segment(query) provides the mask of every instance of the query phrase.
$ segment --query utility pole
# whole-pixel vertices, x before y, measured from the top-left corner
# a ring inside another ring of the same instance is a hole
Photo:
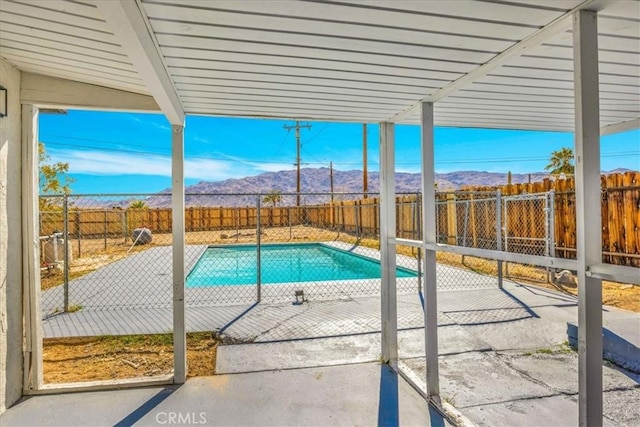
[[[332,161],[330,161],[330,187],[331,199],[331,203],[335,202],[334,201],[334,187],[333,172],[333,168]]]
[[[363,122],[363,194],[364,192],[363,198],[367,198],[368,188],[368,176],[367,153],[367,124]]]
[[[300,188],[301,180],[301,169],[300,171],[301,162],[300,149],[301,151],[300,134],[300,128],[306,128],[311,129],[311,124],[301,125],[297,120],[295,126],[289,126],[285,125],[282,127],[288,131],[291,129],[295,129],[296,133],[296,161],[295,165],[297,166],[297,177],[296,194],[297,192],[296,201],[296,205],[300,207],[300,196],[301,186]]]

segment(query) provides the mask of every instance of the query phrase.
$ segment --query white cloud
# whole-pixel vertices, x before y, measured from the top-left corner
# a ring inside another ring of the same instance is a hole
[[[49,149],[48,153],[54,162],[69,162],[69,172],[73,174],[106,175],[138,175],[171,176],[171,157],[162,155],[139,153],[113,153],[101,151],[88,151]],[[184,169],[185,178],[212,181],[249,176],[265,172],[291,169],[291,165],[283,163],[262,163],[250,161],[239,158],[230,157],[226,160],[197,158],[193,159],[186,158]]]

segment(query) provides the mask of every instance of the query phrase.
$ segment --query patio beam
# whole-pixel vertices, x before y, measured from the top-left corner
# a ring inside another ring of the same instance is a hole
[[[71,108],[129,111],[158,112],[160,109],[153,97],[146,95],[111,88],[54,77],[22,72],[21,77],[21,84],[20,97],[23,104],[34,104],[42,108]]]
[[[575,13],[573,20],[573,32],[575,103],[575,170],[576,192],[578,308],[579,405],[579,425],[585,426],[603,425],[603,397],[602,360],[603,354],[602,331],[602,279],[588,275],[588,266],[602,263],[600,152],[597,12],[581,10]]]
[[[395,185],[395,154],[394,127],[393,123],[383,122],[380,126],[380,238],[381,264],[381,329],[382,361],[393,366],[397,366],[398,351],[397,346],[397,306],[396,283],[396,248],[395,244],[396,230]]]
[[[436,251],[426,245],[437,243],[437,236],[435,216],[436,210],[435,187],[434,142],[434,126],[433,103],[424,101],[421,105],[421,142],[422,196],[422,211],[424,256],[423,260],[424,306],[424,322],[426,369],[426,385],[429,398],[439,397],[438,341],[437,324],[437,288],[436,265]]]
[[[184,126],[172,125],[172,222],[173,264],[172,270],[173,276],[173,339],[174,361],[174,383],[181,384],[186,381],[187,366],[186,355],[186,335],[185,302],[184,298],[185,292],[185,216],[184,175]]]
[[[568,30],[571,25],[571,21],[573,14],[577,11],[588,8],[602,8],[605,4],[605,0],[586,0],[574,8],[561,15],[546,25],[532,33],[527,37],[519,41],[481,65],[454,81],[439,89],[404,110],[399,112],[388,120],[392,122],[397,122],[401,121],[424,102],[429,102],[433,103],[439,101],[460,90],[466,88],[470,85],[494,70],[501,67],[511,59],[522,55],[533,48],[542,44],[547,40],[555,35]]]
[[[135,68],[171,124],[182,126],[185,120],[185,112],[167,69],[145,14],[138,2],[134,0],[112,0],[95,2],[97,6]]]
[[[600,129],[600,135],[603,136],[619,133],[640,128],[640,118],[630,120],[605,126]]]

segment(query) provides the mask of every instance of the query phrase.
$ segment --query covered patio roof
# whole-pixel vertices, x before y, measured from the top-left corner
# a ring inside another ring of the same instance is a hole
[[[284,118],[335,121],[420,123],[419,102],[434,102],[434,124],[438,126],[574,131],[572,16],[577,9],[598,10],[600,106],[600,126],[604,134],[637,127],[640,122],[640,3],[634,0],[482,1],[257,1],[147,0],[129,1],[3,0],[0,17],[0,54],[22,70],[153,96],[173,124],[180,124],[185,114],[224,116]]]
[[[382,360],[397,365],[397,309],[395,283],[396,244],[423,248],[426,375],[427,396],[438,399],[436,252],[441,251],[578,271],[579,291],[579,413],[581,425],[602,423],[602,279],[638,281],[637,269],[601,264],[600,135],[640,128],[640,2],[635,0],[554,0],[361,1],[33,0],[0,0],[0,55],[21,71],[23,169],[22,186],[23,242],[37,242],[37,134],[38,108],[76,106],[107,109],[161,110],[172,125],[172,176],[174,383],[186,381],[186,350],[184,284],[184,125],[186,115],[199,115],[380,123],[381,182],[380,233],[382,276]],[[529,255],[437,244],[434,215],[423,215],[423,241],[397,239],[395,230],[394,123],[421,124],[423,212],[434,212],[434,126],[446,126],[575,132],[577,260]],[[37,392],[42,379],[38,332],[39,277],[31,270],[25,280],[27,347],[36,349],[25,355],[25,392]],[[33,245],[24,244],[25,271],[38,265]]]

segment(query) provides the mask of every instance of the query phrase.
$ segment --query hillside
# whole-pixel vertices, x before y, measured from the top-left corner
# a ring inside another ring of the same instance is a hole
[[[215,182],[202,181],[196,184],[186,187],[186,206],[254,206],[257,200],[256,193],[264,195],[275,189],[284,195],[279,205],[294,205],[296,201],[296,170],[264,173],[254,176]],[[439,191],[456,190],[464,186],[497,186],[507,184],[507,174],[481,171],[457,171],[435,175]],[[302,204],[329,202],[330,198],[330,170],[326,168],[303,168],[301,174]],[[362,171],[358,170],[344,171],[334,170],[334,198],[338,200],[360,198],[362,191]],[[86,208],[127,208],[130,203],[138,198],[133,197],[113,199],[84,197],[74,200],[74,205]],[[420,191],[420,173],[396,173],[396,193],[415,193]],[[149,207],[166,207],[171,205],[170,189],[166,189],[144,200]],[[512,183],[538,182],[549,176],[545,173],[540,172],[529,174],[512,174]],[[371,172],[369,176],[369,193],[378,193],[380,185],[379,172]],[[616,169],[603,174],[627,172],[629,169]],[[324,193],[324,195],[305,195],[305,193]]]
[[[186,205],[211,206],[245,206],[255,204],[256,196],[245,196],[240,194],[267,193],[275,189],[283,194],[296,193],[296,170],[269,172],[249,177],[213,182],[202,181],[196,184],[186,187]],[[477,171],[457,171],[452,173],[436,174],[436,182],[440,191],[457,189],[463,186],[493,186],[507,183],[507,174]],[[301,173],[301,193],[330,193],[330,168],[302,168]],[[362,193],[362,171],[358,170],[342,171],[334,170],[334,193]],[[401,193],[415,193],[420,191],[420,173],[396,173],[396,192]],[[532,174],[512,174],[512,183],[520,183],[541,180],[549,175],[541,172]],[[378,172],[371,172],[369,176],[369,193],[378,193],[380,186],[380,177]],[[165,206],[169,203],[166,197],[154,196],[148,199],[147,204],[153,207]],[[308,203],[328,202],[329,195],[322,196],[303,196],[303,202]],[[295,204],[295,196],[283,196],[282,205]],[[356,198],[356,194],[337,196],[341,198]],[[209,196],[212,194],[228,194],[228,196]],[[169,193],[169,188],[161,193]]]

